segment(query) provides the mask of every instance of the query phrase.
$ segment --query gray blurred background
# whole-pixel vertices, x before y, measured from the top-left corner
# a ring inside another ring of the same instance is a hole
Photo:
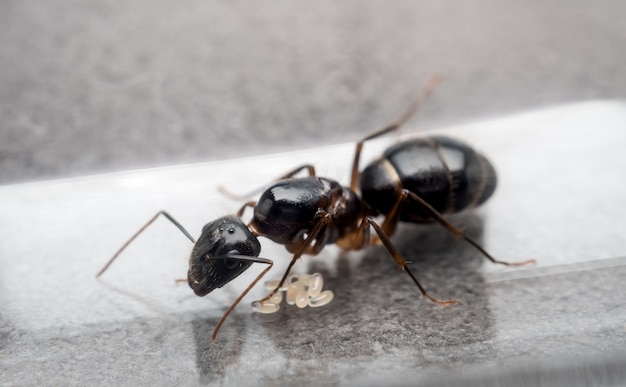
[[[288,1],[108,1],[27,1],[7,0],[0,2],[0,184],[132,168],[228,158],[351,141],[398,116],[432,73],[444,74],[445,80],[411,126],[426,129],[575,101],[626,97],[626,28],[623,1],[556,0],[544,2],[516,0],[356,1],[299,3]]]

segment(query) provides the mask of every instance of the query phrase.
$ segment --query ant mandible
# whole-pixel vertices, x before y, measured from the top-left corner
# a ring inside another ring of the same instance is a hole
[[[314,166],[303,165],[282,176],[263,192],[258,202],[246,202],[235,215],[221,217],[205,225],[197,242],[168,212],[160,211],[154,216],[125,243],[95,276],[100,277],[127,246],[162,214],[194,244],[189,261],[188,283],[197,296],[204,296],[230,282],[256,262],[268,265],[248,286],[225,312],[214,329],[212,336],[213,342],[224,321],[245,296],[273,266],[273,260],[259,257],[261,247],[257,237],[262,236],[284,246],[293,256],[280,282],[274,290],[258,302],[267,301],[281,288],[294,264],[303,254],[316,255],[328,244],[334,243],[344,250],[358,250],[374,244],[382,244],[399,267],[406,272],[423,296],[440,305],[455,304],[456,300],[440,300],[429,294],[419,282],[400,253],[389,238],[395,231],[399,221],[416,222],[437,222],[454,235],[465,240],[492,262],[507,265],[524,265],[535,261],[507,262],[496,260],[475,241],[445,219],[442,214],[451,214],[479,205],[488,199],[495,189],[497,180],[493,166],[486,158],[461,142],[442,136],[433,136],[403,141],[387,149],[381,157],[359,172],[359,162],[363,144],[367,141],[397,130],[411,118],[441,79],[436,75],[427,84],[418,97],[398,120],[367,136],[357,143],[352,166],[350,187],[344,187],[334,180],[316,176]],[[241,218],[247,207],[253,208],[253,217],[246,225]],[[310,176],[300,178],[293,177],[305,169]],[[384,215],[383,223],[379,225],[373,217]],[[370,226],[375,232],[375,237],[370,239]]]

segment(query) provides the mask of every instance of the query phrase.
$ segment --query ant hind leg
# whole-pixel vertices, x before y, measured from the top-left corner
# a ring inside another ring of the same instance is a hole
[[[405,189],[402,192],[402,196],[403,200],[410,200],[421,205],[430,215],[434,220],[456,237],[461,237],[480,252],[483,256],[494,263],[509,266],[522,266],[536,263],[536,259],[530,259],[518,262],[510,262],[498,260],[492,256],[477,242],[468,236],[460,229],[449,222],[436,210],[424,200],[414,193]]]
[[[419,109],[442,80],[441,76],[437,74],[431,77],[418,96],[411,104],[407,110],[396,120],[381,129],[379,129],[357,142],[351,173],[351,181],[350,188],[355,191],[357,190],[359,171],[359,163],[363,145],[365,142],[400,129]]]

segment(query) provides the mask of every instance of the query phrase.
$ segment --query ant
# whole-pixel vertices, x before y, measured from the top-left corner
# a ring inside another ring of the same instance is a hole
[[[396,263],[411,279],[423,296],[440,305],[455,304],[456,300],[440,300],[429,294],[419,282],[405,260],[389,238],[395,231],[399,221],[414,222],[437,222],[456,237],[460,237],[476,248],[481,254],[494,263],[518,266],[536,262],[532,260],[520,262],[507,262],[496,260],[475,241],[445,219],[442,214],[450,214],[478,206],[487,200],[495,190],[497,179],[493,166],[486,158],[461,142],[442,136],[433,136],[403,141],[387,149],[381,157],[359,172],[360,155],[365,142],[397,130],[413,116],[441,79],[436,75],[428,83],[417,98],[400,118],[383,128],[367,136],[357,143],[352,166],[350,187],[346,187],[331,179],[316,176],[314,166],[303,165],[282,176],[264,191],[257,202],[246,202],[235,215],[221,217],[205,225],[197,242],[181,224],[165,211],[158,212],[122,246],[96,276],[101,276],[126,247],[142,232],[162,214],[194,244],[189,261],[188,283],[197,296],[204,296],[230,282],[256,262],[268,265],[248,286],[225,312],[214,329],[212,336],[213,342],[225,320],[244,297],[273,266],[273,260],[259,257],[261,247],[257,237],[262,236],[284,246],[293,256],[278,286],[259,303],[267,301],[282,287],[296,261],[304,254],[316,255],[328,244],[334,243],[344,250],[359,250],[371,245],[382,244]],[[253,208],[253,217],[246,225],[241,218],[248,207]],[[293,177],[305,169],[310,176],[299,178]],[[373,217],[385,216],[380,226]],[[375,232],[376,236],[370,239],[370,226]]]

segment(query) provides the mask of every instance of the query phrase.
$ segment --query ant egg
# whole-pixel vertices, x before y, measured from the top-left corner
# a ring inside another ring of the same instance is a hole
[[[301,287],[298,292],[295,299],[295,303],[298,308],[302,308],[306,307],[309,303],[309,299],[308,292],[303,288],[305,287]]]
[[[315,307],[321,307],[331,302],[334,298],[334,294],[331,290],[322,291],[324,283],[322,275],[318,272],[313,274],[294,274],[289,276],[281,287],[267,301],[263,302],[256,301],[252,303],[252,307],[256,312],[269,314],[277,312],[280,308],[280,304],[284,297],[288,305],[295,305],[299,308],[304,308],[308,306]],[[281,280],[270,280],[265,283],[265,288],[269,291],[275,291]],[[284,296],[282,292],[286,292]]]
[[[278,280],[270,280],[265,282],[265,289],[269,291],[273,291],[279,284],[280,281]]]
[[[286,293],[286,300],[287,304],[291,305],[295,305],[297,295],[299,294],[301,289],[303,288],[302,284],[301,284],[297,282],[292,282],[288,287]]]
[[[269,302],[264,302],[254,301],[251,305],[253,309],[254,310],[259,313],[268,314],[274,313],[278,311],[280,309],[280,305]]]
[[[320,273],[316,273],[311,276],[311,278],[308,291],[309,296],[314,297],[318,296],[321,292],[323,287],[323,279]]]
[[[272,291],[277,288],[280,282],[281,281],[277,279],[275,280],[270,280],[265,282],[265,286],[266,290],[271,291]],[[285,281],[287,282],[282,285],[279,291],[284,291],[286,290],[288,285],[287,283],[289,281]]]
[[[283,295],[282,292],[278,291],[268,300],[271,303],[275,304],[279,304],[281,303],[283,299]]]
[[[318,296],[314,297],[309,298],[309,306],[314,307],[320,307],[325,305],[329,303],[333,300],[334,296],[334,295],[333,291],[328,290],[321,292]]]
[[[301,275],[299,280],[302,284],[304,286],[309,286],[310,282],[311,282],[312,276],[308,274],[303,274],[305,275]]]

